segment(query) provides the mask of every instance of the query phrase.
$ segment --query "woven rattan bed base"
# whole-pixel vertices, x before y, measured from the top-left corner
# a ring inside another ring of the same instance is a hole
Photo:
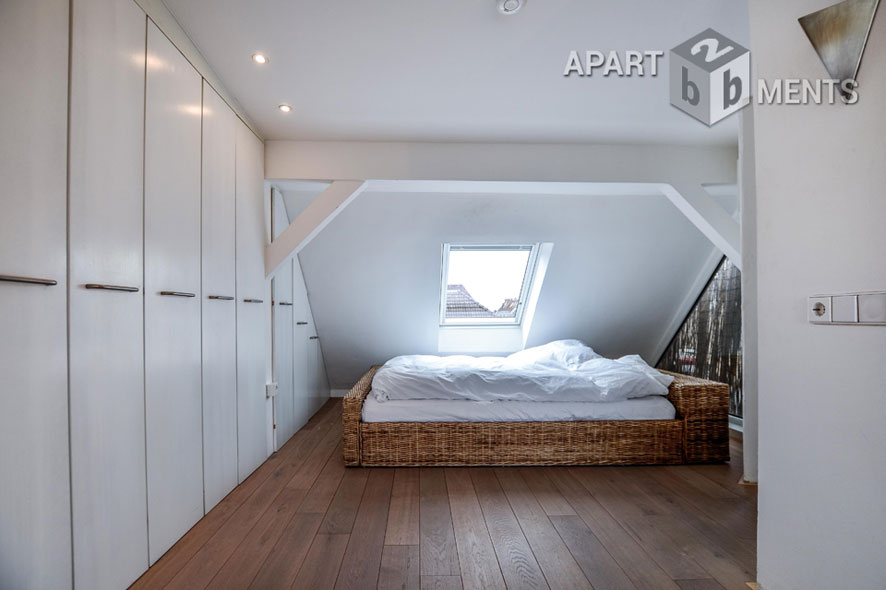
[[[728,422],[728,385],[676,375],[668,397],[677,409],[677,420],[635,420],[615,421],[452,423],[362,423],[362,406],[378,367],[372,367],[343,399],[343,435],[345,464],[351,466],[553,465],[608,465],[697,463],[726,461],[729,457]]]

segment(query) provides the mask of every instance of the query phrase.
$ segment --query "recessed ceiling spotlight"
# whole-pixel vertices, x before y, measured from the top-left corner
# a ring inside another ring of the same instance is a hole
[[[267,56],[261,53],[256,53],[252,55],[252,59],[255,63],[263,65],[268,63],[269,60],[268,60]]]
[[[519,11],[522,7],[524,3],[524,0],[497,0],[497,7],[499,12],[503,14],[513,14]]]
[[[292,109],[291,105],[285,103],[283,104],[278,105],[279,110],[284,113],[290,113]]]

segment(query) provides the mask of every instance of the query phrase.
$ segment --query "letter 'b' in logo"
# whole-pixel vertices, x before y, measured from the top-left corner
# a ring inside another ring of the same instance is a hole
[[[748,50],[712,29],[707,30],[672,49],[670,55],[670,101],[672,105],[710,126],[749,104],[750,76],[750,54]]]

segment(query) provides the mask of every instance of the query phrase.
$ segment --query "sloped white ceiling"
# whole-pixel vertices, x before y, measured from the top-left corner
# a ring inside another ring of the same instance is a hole
[[[712,244],[664,197],[541,196],[364,193],[345,209],[299,254],[332,388],[350,388],[368,367],[400,354],[437,354],[442,243],[555,243],[529,339],[530,346],[561,338],[580,338],[607,357],[639,352],[650,363],[653,358],[700,275],[710,272],[710,262],[717,257]]]

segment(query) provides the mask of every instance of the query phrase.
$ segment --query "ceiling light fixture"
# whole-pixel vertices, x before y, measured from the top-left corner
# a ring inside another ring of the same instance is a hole
[[[508,15],[513,14],[519,11],[522,7],[524,3],[524,0],[497,0],[497,8],[500,13]]]
[[[252,55],[252,59],[255,63],[263,65],[268,63],[269,60],[268,60],[267,56],[261,53],[256,53]]]
[[[278,105],[279,110],[284,113],[290,113],[292,109],[291,105],[285,103],[283,104]]]

